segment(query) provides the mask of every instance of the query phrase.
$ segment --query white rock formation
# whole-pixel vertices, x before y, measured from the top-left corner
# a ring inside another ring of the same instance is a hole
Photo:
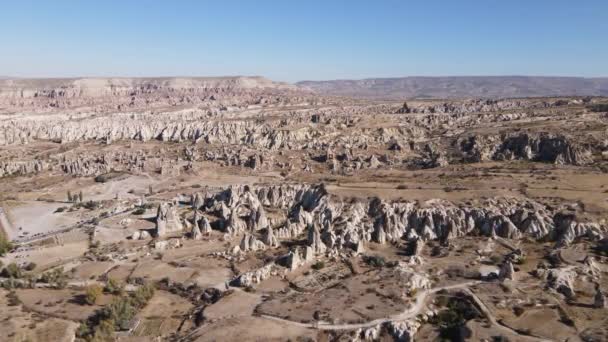
[[[170,203],[161,203],[158,208],[157,212],[156,221],[156,237],[162,237],[170,233],[182,231],[183,230],[183,226],[178,215],[176,206]]]

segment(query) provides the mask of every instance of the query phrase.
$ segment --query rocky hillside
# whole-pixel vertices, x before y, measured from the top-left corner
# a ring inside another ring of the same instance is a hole
[[[87,107],[98,110],[119,110],[186,105],[194,105],[213,102],[220,103],[222,99],[230,99],[231,103],[245,102],[250,103],[263,102],[271,99],[262,97],[292,95],[300,92],[296,86],[272,81],[262,77],[192,77],[190,78],[89,78],[57,79],[0,79],[0,108],[8,111],[31,110],[45,110]]]
[[[555,96],[608,96],[608,78],[552,77],[502,76],[483,76],[473,77],[465,76],[463,77],[414,77],[392,78],[377,78],[358,80],[302,81],[297,84],[327,95],[332,95],[379,99],[430,98],[469,98],[473,97],[490,98],[534,97]]]

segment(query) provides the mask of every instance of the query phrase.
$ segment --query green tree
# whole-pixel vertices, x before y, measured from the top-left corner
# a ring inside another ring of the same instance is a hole
[[[85,300],[87,304],[92,305],[96,304],[97,301],[103,293],[103,289],[101,286],[97,285],[89,285],[91,286],[87,286],[85,293]]]
[[[127,330],[131,321],[136,315],[136,308],[132,305],[131,300],[127,297],[120,297],[115,299],[108,305],[103,309],[104,311],[103,315],[108,319],[114,322],[116,326],[122,330]]]
[[[9,278],[21,278],[22,274],[22,270],[21,269],[18,265],[14,263],[11,263],[5,267],[0,274],[4,277]]]
[[[132,295],[132,299],[133,303],[136,307],[140,308],[146,305],[149,300],[154,296],[155,290],[154,286],[149,284],[147,284],[140,286]]]
[[[99,325],[95,328],[95,332],[90,342],[102,342],[113,341],[113,334],[116,329],[116,325],[114,321],[110,319],[106,319],[101,321]]]
[[[118,295],[122,295],[124,292],[124,284],[118,281],[113,278],[109,278],[106,283],[105,287],[105,291],[110,294]]]
[[[1,231],[0,233],[0,257],[11,251],[14,247],[13,245]],[[0,266],[1,268],[1,263]]]
[[[62,267],[61,267],[45,272],[40,277],[40,281],[50,284],[52,287],[60,289],[67,287],[67,276],[64,272]]]

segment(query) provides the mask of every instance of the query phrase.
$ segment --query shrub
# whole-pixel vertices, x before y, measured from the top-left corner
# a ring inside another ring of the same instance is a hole
[[[44,273],[40,276],[39,281],[50,284],[54,288],[61,289],[67,287],[67,276],[64,272],[62,267],[49,271]]]
[[[587,106],[587,110],[588,109],[592,112],[608,112],[608,104],[595,104]]]
[[[2,288],[9,290],[16,288],[21,284],[15,281],[17,280],[10,278],[2,282],[1,283]]]
[[[106,319],[102,321],[110,320],[114,323],[116,327],[122,330],[127,330],[131,321],[134,317],[136,313],[136,308],[132,305],[131,300],[127,297],[121,297],[115,299],[108,305],[102,309],[102,314]]]
[[[384,257],[380,256],[364,256],[364,262],[370,266],[378,268],[382,268],[382,267],[386,266],[386,261]]]
[[[149,284],[143,284],[129,296],[122,295],[116,298],[108,305],[99,310],[92,316],[87,319],[86,323],[81,325],[76,332],[78,338],[88,341],[113,341],[113,335],[116,330],[125,330],[129,329],[132,321],[139,310],[144,307],[147,303],[154,295],[155,287]]]
[[[18,265],[14,263],[10,263],[4,268],[0,274],[4,277],[9,278],[13,278],[18,279],[16,278],[21,278],[22,274],[22,270],[21,269]]]
[[[108,173],[99,175],[94,178],[95,182],[102,183],[108,182],[108,181],[112,180],[112,179],[120,176],[120,173],[116,172],[110,172]]]
[[[314,270],[320,270],[324,268],[325,267],[325,263],[322,261],[318,261],[311,266]]]
[[[466,296],[461,294],[448,298],[446,305],[448,307],[441,311],[430,322],[439,327],[441,337],[451,340],[460,340],[461,332],[461,328],[464,327],[466,322],[472,319],[480,317],[480,315],[476,308],[471,304]],[[447,298],[443,297],[443,301]]]
[[[88,336],[92,334],[92,332],[89,326],[85,323],[81,323],[77,329],[76,332],[76,337],[79,338],[83,339]]]
[[[134,215],[141,215],[145,213],[146,211],[146,209],[140,207],[136,209],[133,212]]]
[[[86,288],[85,295],[85,300],[87,304],[92,305],[96,304],[97,301],[101,295],[102,295],[103,291],[102,287],[98,285],[91,285]]]
[[[502,262],[503,258],[502,256],[494,254],[490,257],[490,261],[494,264],[500,264]]]
[[[492,338],[492,342],[509,342],[510,340],[506,337],[502,335],[497,335],[499,336],[493,336]]]
[[[31,262],[27,264],[24,268],[24,269],[28,271],[32,271],[38,266],[35,263]]]
[[[7,294],[7,298],[8,302],[7,305],[10,306],[16,306],[21,304],[21,301],[13,289]]]
[[[101,206],[99,202],[90,200],[86,202],[84,202],[84,204],[82,206],[87,209],[92,210],[98,209]]]
[[[7,253],[11,251],[14,247],[13,245],[6,237],[1,231],[0,234],[0,256],[4,256]]]
[[[105,319],[100,322],[95,329],[92,341],[96,342],[107,341],[113,341],[113,334],[116,329],[116,325],[114,321],[110,319]]]
[[[154,286],[149,284],[145,284],[141,286],[132,294],[132,299],[135,306],[140,307],[141,307],[145,306],[150,299],[154,296],[155,290]]]
[[[107,281],[104,289],[107,293],[116,295],[120,295],[124,293],[124,284],[123,284],[116,280],[110,277]]]

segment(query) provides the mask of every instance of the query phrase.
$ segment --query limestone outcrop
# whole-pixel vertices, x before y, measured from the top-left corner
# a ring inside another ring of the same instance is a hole
[[[322,255],[345,249],[356,251],[362,248],[362,243],[372,241],[383,244],[404,240],[414,242],[417,250],[422,248],[425,241],[438,240],[445,242],[451,239],[468,235],[478,235],[511,239],[528,238],[556,242],[558,246],[568,245],[578,238],[583,237],[599,240],[606,234],[608,227],[597,223],[580,221],[575,214],[564,214],[560,208],[549,207],[528,199],[503,197],[491,198],[468,204],[457,204],[444,200],[412,201],[385,201],[378,198],[349,200],[329,194],[323,185],[296,185],[231,187],[220,191],[206,200],[203,206],[214,212],[220,212],[226,232],[232,235],[248,232],[249,236],[267,247],[276,247],[280,239],[292,239],[305,237],[313,255]],[[287,215],[284,221],[275,221],[272,227],[269,220],[263,219],[264,207],[284,210]],[[509,279],[513,278],[512,265],[507,260],[502,274]],[[260,230],[264,233],[255,233]]]
[[[175,205],[171,203],[161,203],[158,207],[157,211],[156,220],[156,224],[155,235],[158,237],[163,237],[171,233],[182,231],[183,227]]]
[[[47,169],[48,167],[47,163],[40,160],[32,160],[28,161],[10,161],[0,162],[0,177],[11,176],[18,176],[35,174],[43,171]]]

